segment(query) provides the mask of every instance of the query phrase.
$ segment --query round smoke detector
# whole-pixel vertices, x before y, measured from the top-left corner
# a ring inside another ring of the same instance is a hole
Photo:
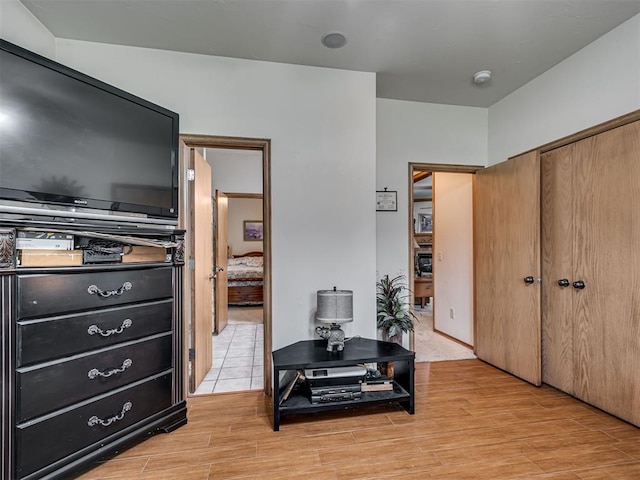
[[[487,82],[491,79],[491,71],[487,70],[483,70],[478,72],[473,75],[473,80],[475,84],[483,84]]]
[[[322,44],[328,48],[332,48],[333,49],[343,47],[347,42],[345,35],[339,32],[331,32],[324,35],[321,40]]]

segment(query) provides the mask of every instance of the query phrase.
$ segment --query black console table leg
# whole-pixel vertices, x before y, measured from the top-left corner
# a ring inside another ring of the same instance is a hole
[[[275,432],[279,431],[280,415],[280,409],[279,394],[280,388],[279,386],[280,370],[276,368],[274,371],[272,400],[273,404],[273,431]]]

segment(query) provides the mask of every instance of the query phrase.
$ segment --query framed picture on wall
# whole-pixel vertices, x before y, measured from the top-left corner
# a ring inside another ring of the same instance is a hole
[[[385,191],[376,191],[376,211],[397,211],[397,191],[387,191],[385,187]]]
[[[431,233],[433,229],[432,218],[432,214],[418,214],[418,233]]]
[[[263,241],[263,222],[259,221],[245,220],[243,223],[243,235],[244,241]]]

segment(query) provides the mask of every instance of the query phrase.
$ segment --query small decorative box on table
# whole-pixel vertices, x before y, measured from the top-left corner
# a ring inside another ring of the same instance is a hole
[[[345,343],[344,350],[339,352],[327,352],[325,340],[313,340],[301,341],[273,352],[274,384],[273,414],[274,418],[273,431],[279,430],[281,416],[289,414],[311,413],[329,410],[352,408],[368,405],[390,403],[400,403],[411,415],[415,412],[414,385],[415,353],[394,343],[362,338],[353,338]],[[290,389],[285,385],[280,386],[280,377],[291,378],[290,382],[297,377],[296,372],[312,369],[326,369],[359,365],[367,363],[384,363],[393,362],[393,390],[379,391],[362,391],[358,399],[320,403],[312,403],[305,389]]]

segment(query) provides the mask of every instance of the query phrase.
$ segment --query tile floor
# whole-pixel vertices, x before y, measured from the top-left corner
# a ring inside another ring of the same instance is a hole
[[[200,394],[263,389],[263,324],[249,323],[229,323],[220,334],[213,336],[213,363],[212,368],[206,376],[204,380],[194,393]]]

